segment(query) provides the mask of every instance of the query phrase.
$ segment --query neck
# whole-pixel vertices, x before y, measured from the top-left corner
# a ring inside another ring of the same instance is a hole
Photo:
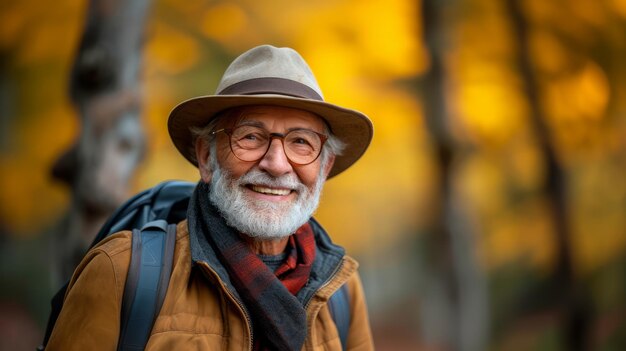
[[[250,237],[246,235],[242,235],[242,237],[254,253],[258,255],[277,255],[282,253],[285,251],[289,238],[287,237],[279,239],[269,240],[261,240]]]

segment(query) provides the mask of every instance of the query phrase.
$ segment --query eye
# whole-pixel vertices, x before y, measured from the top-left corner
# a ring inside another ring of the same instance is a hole
[[[238,136],[237,135],[236,143],[242,147],[250,149],[251,148],[256,148],[261,147],[267,142],[267,137],[261,133],[255,133],[252,132]]]
[[[267,142],[268,137],[267,132],[260,128],[253,126],[240,126],[233,131],[231,137],[231,147],[232,147],[250,150],[262,148]]]
[[[249,133],[240,138],[243,139],[252,141],[260,139],[259,138],[258,134],[253,133]]]
[[[290,152],[301,155],[308,155],[316,152],[320,147],[320,141],[318,135],[310,131],[306,130],[295,130],[287,134],[286,141],[286,146]]]
[[[303,138],[294,138],[292,141],[292,143],[296,144],[305,145],[310,145],[311,143],[307,140]]]

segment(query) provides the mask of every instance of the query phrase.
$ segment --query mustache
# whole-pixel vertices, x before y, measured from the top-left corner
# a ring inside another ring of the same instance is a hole
[[[244,185],[251,184],[277,188],[284,188],[294,190],[299,193],[305,192],[308,190],[305,185],[301,183],[299,179],[294,174],[281,176],[282,177],[274,177],[257,169],[252,169],[235,181],[236,185]]]

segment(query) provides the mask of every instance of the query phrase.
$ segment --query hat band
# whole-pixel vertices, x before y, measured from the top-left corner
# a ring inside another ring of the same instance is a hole
[[[291,96],[301,98],[323,101],[323,99],[315,90],[304,84],[288,79],[272,77],[267,77],[265,78],[255,78],[239,82],[227,87],[218,93],[216,95],[246,95],[269,94],[275,94]]]

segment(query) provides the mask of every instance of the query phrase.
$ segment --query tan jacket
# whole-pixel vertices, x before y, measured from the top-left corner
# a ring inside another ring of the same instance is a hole
[[[242,308],[213,269],[206,262],[191,263],[187,220],[178,224],[174,262],[170,283],[162,308],[154,324],[146,350],[252,350],[251,329]],[[130,261],[131,232],[121,232],[108,238],[88,253],[74,273],[67,291],[63,309],[57,321],[46,350],[116,350],[119,335],[121,303],[127,273]],[[357,271],[358,263],[353,259],[345,255],[341,268],[330,281],[318,290],[307,307],[307,336],[303,350],[341,350],[341,343],[335,326],[326,304],[327,300],[343,283],[347,281],[351,307],[350,328],[347,345],[349,350],[374,350],[363,292]]]

